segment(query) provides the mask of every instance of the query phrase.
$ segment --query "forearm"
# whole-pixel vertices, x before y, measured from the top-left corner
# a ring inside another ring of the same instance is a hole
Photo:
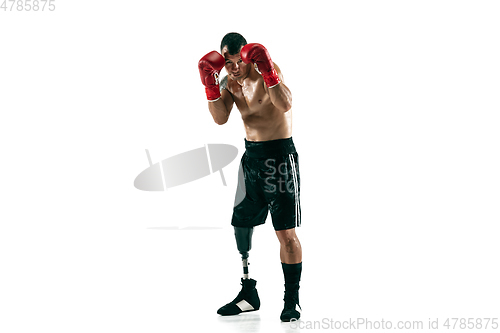
[[[210,100],[208,103],[208,107],[211,114],[215,122],[219,125],[226,123],[229,117],[229,111],[228,111],[224,102],[222,98],[219,98],[218,100],[211,102]]]
[[[270,98],[273,105],[280,110],[284,112],[289,111],[292,107],[292,95],[290,91],[286,85],[282,82],[272,88],[268,88]]]

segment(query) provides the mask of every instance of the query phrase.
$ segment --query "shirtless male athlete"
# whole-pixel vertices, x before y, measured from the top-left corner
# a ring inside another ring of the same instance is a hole
[[[259,310],[260,304],[255,280],[248,277],[248,252],[250,251],[253,227],[264,223],[270,210],[273,225],[280,244],[280,254],[285,282],[284,308],[279,319],[283,321],[300,318],[298,290],[302,267],[302,249],[294,228],[300,225],[300,184],[298,158],[292,139],[292,99],[291,92],[285,84],[279,67],[273,63],[266,48],[258,43],[247,44],[243,36],[237,33],[228,33],[221,42],[221,54],[215,51],[210,52],[199,60],[199,69],[202,82],[205,86],[209,110],[215,122],[220,125],[225,124],[235,103],[241,114],[246,132],[245,146],[246,150],[241,160],[238,188],[232,220],[238,250],[242,256],[243,268],[242,289],[233,301],[221,307],[217,313],[221,315],[234,315],[244,312]],[[228,74],[219,84],[218,75],[224,66]]]

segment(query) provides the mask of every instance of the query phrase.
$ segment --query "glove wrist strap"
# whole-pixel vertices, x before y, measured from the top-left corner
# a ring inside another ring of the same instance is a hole
[[[281,82],[277,73],[275,69],[273,67],[272,71],[265,73],[262,74],[264,80],[268,88],[271,88],[277,85]]]
[[[221,97],[220,91],[219,89],[219,85],[212,85],[214,86],[205,87],[205,90],[208,101],[214,102],[215,101]]]

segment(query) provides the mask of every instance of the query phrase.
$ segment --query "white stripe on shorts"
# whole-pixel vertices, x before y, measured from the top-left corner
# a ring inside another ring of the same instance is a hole
[[[300,226],[300,211],[299,192],[297,172],[295,165],[295,161],[293,155],[294,154],[289,154],[289,158],[291,163],[292,169],[292,175],[294,184],[295,210],[295,224],[296,226]]]

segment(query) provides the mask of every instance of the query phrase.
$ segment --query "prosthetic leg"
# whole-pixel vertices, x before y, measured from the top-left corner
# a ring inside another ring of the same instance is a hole
[[[260,300],[256,288],[256,281],[249,278],[248,263],[249,252],[251,248],[251,241],[253,233],[253,227],[248,228],[240,227],[234,227],[237,246],[242,258],[243,272],[243,276],[241,279],[242,288],[237,297],[231,302],[220,308],[217,313],[221,315],[235,315],[244,312],[257,311],[260,307]]]
[[[251,249],[251,243],[253,232],[253,227],[250,228],[234,227],[235,232],[235,236],[238,250],[242,257],[243,273],[243,279],[249,279],[248,266],[248,261],[249,253],[248,253]]]

